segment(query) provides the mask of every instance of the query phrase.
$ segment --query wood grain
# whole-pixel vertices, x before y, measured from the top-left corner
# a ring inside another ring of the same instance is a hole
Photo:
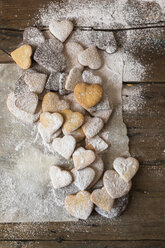
[[[143,241],[83,241],[82,240],[81,245],[79,241],[64,241],[60,242],[54,241],[8,241],[10,242],[2,241],[0,243],[0,248],[89,248],[87,247],[94,248],[122,248],[120,247],[125,248],[129,247],[134,248],[156,248],[154,247],[164,248],[165,246],[165,241],[145,241],[141,240]]]
[[[101,1],[97,0],[92,1],[88,0],[81,1],[81,0],[74,1],[60,0],[56,0],[56,11],[53,15],[58,19],[65,19],[69,11],[69,17],[75,20],[78,26],[89,27],[114,29],[134,27],[142,27],[158,25],[164,25],[165,19],[163,14],[163,10],[158,3],[154,2],[144,2],[136,0],[127,1],[123,9],[121,9],[121,1],[117,0],[117,1],[110,0],[110,1],[105,0]],[[22,29],[30,25],[34,24],[40,9],[47,6],[50,2],[50,0],[39,0],[41,1],[26,0],[26,5],[24,1],[16,0],[1,0],[1,8],[2,18],[0,26],[2,28],[11,28],[15,29],[17,28]],[[120,25],[117,22],[120,15],[124,14],[125,22],[121,21]],[[94,11],[94,16],[92,15],[93,18],[87,18],[87,14],[89,15]],[[88,13],[84,13],[84,9],[88,9]],[[76,10],[79,8],[78,14]],[[143,18],[146,16],[148,18]]]

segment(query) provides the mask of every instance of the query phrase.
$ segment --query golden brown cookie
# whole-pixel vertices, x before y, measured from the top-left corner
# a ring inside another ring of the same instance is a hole
[[[11,51],[11,56],[13,59],[17,64],[19,66],[23,69],[27,69],[30,68],[31,64],[32,47],[30,45],[26,44],[16,49],[12,52]]]

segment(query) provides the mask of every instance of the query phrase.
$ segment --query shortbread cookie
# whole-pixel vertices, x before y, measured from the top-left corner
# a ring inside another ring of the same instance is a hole
[[[97,117],[93,117],[95,118],[90,118],[82,127],[84,133],[87,138],[89,139],[93,137],[98,134],[103,127],[104,125],[103,120]]]
[[[13,92],[9,94],[7,100],[7,106],[10,112],[17,118],[26,123],[32,123],[38,120],[41,113],[41,109],[38,105],[38,107],[35,114],[31,114],[24,111],[16,107],[15,103],[17,98],[15,96],[14,92]]]
[[[74,91],[74,96],[76,100],[80,105],[86,109],[88,109],[94,106],[100,102],[102,98],[103,94],[103,88],[98,84],[92,84],[92,85],[85,83],[79,83],[75,86]]]
[[[75,67],[73,67],[70,71],[68,77],[67,76],[66,81],[65,88],[70,91],[74,91],[74,89],[76,85],[77,84],[81,82],[82,82],[82,72],[79,68]]]
[[[112,209],[109,211],[105,211],[102,209],[96,206],[95,209],[96,212],[104,217],[111,219],[119,216],[123,213],[126,208],[128,204],[129,197],[128,194],[120,198],[115,199]]]
[[[34,27],[28,27],[24,29],[23,36],[23,42],[33,46],[37,46],[45,42],[45,38],[42,33],[38,28]]]
[[[49,27],[49,31],[59,40],[62,42],[64,42],[68,37],[72,31],[73,29],[73,23],[71,21],[67,20],[63,20],[59,22],[58,21],[54,21],[50,23]]]
[[[76,142],[81,142],[84,138],[85,140],[85,135],[82,129],[82,127],[81,127],[76,130],[70,133],[76,140]],[[64,135],[67,135],[67,133],[63,127],[62,131]]]
[[[83,51],[78,55],[78,60],[80,64],[84,66],[88,66],[91,69],[99,69],[101,66],[102,62],[96,47],[94,46],[90,46],[90,47]]]
[[[114,198],[113,200],[107,192],[105,188],[104,187],[101,189],[97,189],[92,192],[91,197],[91,201],[97,206],[105,211],[110,211],[112,209],[114,202]]]
[[[48,112],[45,112],[40,115],[40,121],[45,128],[52,134],[58,130],[59,130],[59,129],[62,125],[64,120],[63,117],[60,113],[52,113],[52,114]]]
[[[45,88],[52,91],[58,91],[59,89],[59,82],[61,73],[59,72],[51,72],[51,73],[46,83]]]
[[[60,112],[65,109],[69,109],[69,103],[63,100],[60,100],[58,95],[56,93],[52,92],[48,92],[44,97],[42,102],[42,106],[43,112]]]
[[[112,113],[112,109],[108,110],[100,110],[90,113],[92,116],[101,118],[105,124],[106,123],[107,123]]]
[[[81,170],[77,170],[73,169],[71,171],[73,175],[74,180],[74,184],[81,190],[84,190],[88,188],[91,184],[95,177],[95,172],[92,168],[88,167]]]
[[[83,114],[84,115],[86,111],[85,110],[76,100],[74,97],[74,95],[75,94],[71,93],[67,95],[62,98],[67,101],[69,104],[70,105],[70,109],[75,112],[79,112]]]
[[[94,73],[89,70],[84,70],[82,74],[82,75],[83,82],[85,82],[89,84],[98,84],[102,85],[102,78],[99,76],[94,75]]]
[[[38,96],[34,93],[30,92],[30,93],[20,96],[15,100],[15,103],[16,107],[20,109],[25,112],[32,114],[34,114],[37,108],[38,102]]]
[[[73,154],[73,160],[75,169],[78,170],[82,169],[86,167],[92,163],[93,163],[96,157],[94,152],[90,150],[86,150],[82,147],[78,148]]]
[[[95,176],[93,181],[90,186],[90,188],[92,187],[98,182],[102,175],[104,170],[104,164],[102,158],[98,156],[97,155],[95,160],[91,165],[90,163],[90,168],[94,169],[95,173]]]
[[[108,144],[101,138],[97,135],[89,139],[86,138],[85,140],[86,144],[86,149],[90,149],[95,151],[96,153],[100,153],[104,151],[108,148]]]
[[[49,172],[50,177],[54,188],[56,189],[65,187],[71,184],[73,179],[72,180],[72,176],[70,172],[66,170],[62,170],[60,167],[56,166],[51,166]]]
[[[66,83],[67,73],[63,72],[64,73],[61,73],[59,80],[59,94],[61,95],[65,95],[71,92],[67,90],[66,91],[65,85]]]
[[[101,101],[96,105],[86,110],[92,114],[93,112],[101,110],[108,110],[112,109],[110,105],[109,99],[108,98],[106,94],[104,93]]]
[[[81,70],[82,70],[84,66],[79,63],[77,58],[78,54],[82,52],[84,49],[79,43],[75,42],[68,42],[67,44],[66,42],[65,48],[65,52],[66,56],[68,59],[68,65],[69,69],[74,68],[72,67],[76,67],[80,69]]]
[[[68,195],[65,200],[65,207],[68,212],[73,216],[79,219],[81,219],[86,220],[90,215],[93,209],[93,204],[90,199],[90,193],[86,191],[81,191],[75,195]]]
[[[43,140],[44,143],[49,144],[53,141],[53,139],[58,137],[59,135],[60,137],[61,131],[62,133],[61,129],[57,130],[56,132],[52,134],[53,133],[49,132],[49,130],[43,126],[41,122],[39,122],[38,125],[38,131]]]
[[[30,45],[26,44],[16,49],[12,52],[11,51],[11,56],[13,59],[17,64],[19,66],[23,69],[27,69],[30,68],[31,64],[32,47]]]
[[[54,139],[52,145],[54,150],[60,154],[60,155],[66,159],[69,159],[74,151],[76,145],[76,141],[75,138],[70,135],[67,135],[62,138],[58,138]]]
[[[30,93],[30,91],[28,85],[25,83],[24,78],[24,74],[15,82],[15,86],[14,93],[16,98],[18,98],[20,96],[24,96],[26,94]]]
[[[64,118],[64,122],[63,129],[64,129],[66,133],[70,133],[74,131],[80,127],[80,125],[81,127],[84,121],[84,117],[81,113],[77,112],[73,112],[69,109],[64,109],[66,110],[62,110],[61,113],[62,114]]]
[[[66,67],[66,61],[65,57],[63,53],[63,44],[59,41],[55,39],[50,39],[38,46],[34,54],[34,60],[40,65],[47,69],[48,71],[53,72],[63,71]]]
[[[139,168],[139,163],[135,158],[131,157],[124,159],[126,158],[121,157],[114,159],[113,166],[114,168],[121,177],[122,178],[127,182],[129,182],[134,176],[138,170]]]
[[[130,191],[132,184],[130,180],[130,182],[126,182],[120,177],[118,173],[113,170],[108,170],[104,173],[103,180],[104,186],[106,189],[108,193],[113,199],[122,197]]]
[[[29,86],[29,90],[32,92],[36,93],[37,94],[41,94],[43,92],[45,85],[47,77],[47,75],[42,73],[34,72],[26,72],[24,78],[25,83]]]

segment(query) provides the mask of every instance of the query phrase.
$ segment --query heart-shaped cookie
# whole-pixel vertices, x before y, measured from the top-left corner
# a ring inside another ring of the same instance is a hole
[[[80,64],[84,66],[87,66],[91,69],[99,69],[101,66],[101,59],[98,52],[96,47],[94,46],[90,46],[90,47],[83,51],[78,55],[78,60]]]
[[[65,53],[68,60],[68,65],[69,69],[74,68],[72,67],[77,67],[81,70],[82,70],[84,66],[80,65],[79,61],[78,63],[77,55],[85,49],[78,43],[76,42],[67,42],[65,46]]]
[[[59,22],[58,21],[54,21],[50,23],[49,28],[50,32],[59,40],[62,42],[64,42],[68,37],[72,31],[73,29],[73,23],[71,21],[67,20],[63,20]]]
[[[86,123],[82,126],[83,131],[86,137],[89,139],[93,137],[98,134],[103,127],[104,125],[104,123],[102,119],[97,117],[93,117],[95,118],[89,118]]]
[[[113,200],[107,192],[105,188],[104,187],[101,189],[97,189],[92,192],[91,197],[91,201],[97,206],[102,209],[106,211],[110,211],[113,206],[114,202],[114,198]]]
[[[59,113],[54,113],[52,114],[48,112],[45,112],[40,115],[40,121],[45,128],[52,134],[55,132],[62,126],[63,122],[63,116]]]
[[[64,118],[64,122],[63,129],[64,129],[66,133],[70,133],[77,129],[82,125],[84,121],[84,117],[81,113],[77,112],[73,112],[69,109],[64,109],[66,110],[62,110],[61,113],[62,114]]]
[[[83,81],[89,84],[98,84],[102,85],[102,78],[99,76],[94,75],[93,72],[92,72],[89,70],[84,70],[82,74],[82,77]]]
[[[31,114],[24,111],[17,107],[15,104],[17,98],[15,96],[14,92],[13,92],[9,94],[7,100],[7,106],[9,110],[15,117],[19,119],[25,123],[32,123],[37,121],[38,120],[41,113],[41,109],[40,106],[38,106],[35,114]]]
[[[48,130],[43,126],[41,122],[39,122],[38,125],[38,131],[44,142],[44,143],[48,144],[51,143],[54,138],[58,137],[61,133],[61,129],[60,129],[54,133],[53,134],[48,131],[50,130]]]
[[[82,127],[79,128],[69,134],[72,135],[76,140],[76,142],[78,142],[82,141],[85,137],[85,135],[82,129]],[[67,135],[67,133],[63,127],[62,130],[62,131],[64,135]]]
[[[45,42],[45,39],[42,32],[37,28],[35,27],[28,27],[24,29],[23,36],[23,40],[24,44],[25,42],[29,44],[29,45],[36,46],[40,45],[41,43]]]
[[[28,113],[33,114],[35,113],[38,103],[38,96],[34,93],[31,92],[31,93],[26,94],[21,96],[16,99],[15,103],[16,107]]]
[[[65,96],[64,95],[64,100],[66,100],[69,104],[70,105],[70,109],[75,112],[79,112],[83,114],[84,115],[85,115],[85,111],[86,112],[84,108],[78,103],[74,97],[74,95],[75,94],[71,93],[69,94]]]
[[[31,46],[27,44],[24,45],[16,49],[12,52],[11,51],[11,56],[13,59],[17,64],[19,66],[23,69],[27,69],[30,68],[31,64],[31,60],[32,50]]]
[[[94,186],[98,181],[101,177],[104,170],[104,164],[102,158],[101,159],[98,155],[95,160],[90,166],[90,168],[94,169],[95,173],[95,176],[93,181],[90,186],[90,188]]]
[[[47,75],[42,73],[34,72],[26,72],[25,77],[24,75],[24,80],[27,85],[29,86],[29,90],[32,92],[39,94],[41,94],[44,89],[45,83],[46,83]]]
[[[114,159],[113,166],[114,168],[123,179],[127,182],[129,182],[133,177],[135,175],[139,168],[139,163],[135,158],[131,157],[124,159],[126,158],[121,157]]]
[[[81,82],[82,82],[82,72],[79,68],[75,67],[73,67],[70,71],[68,77],[67,76],[65,87],[67,90],[74,91],[74,89],[76,85],[77,84]]]
[[[103,88],[98,84],[94,84],[90,85],[86,83],[79,83],[75,86],[74,91],[74,96],[76,100],[80,105],[86,109],[87,109],[94,106],[100,102],[102,98],[103,94]]]
[[[86,150],[82,147],[78,148],[73,154],[73,160],[75,169],[78,170],[83,169],[89,165],[93,162],[94,162],[94,161],[96,157],[94,152],[90,150]]]
[[[92,116],[101,118],[105,124],[106,123],[107,123],[112,113],[112,109],[108,110],[99,110],[91,113]]]
[[[77,170],[73,169],[71,171],[73,175],[74,180],[74,184],[81,190],[83,190],[87,189],[94,179],[95,175],[95,171],[92,168],[88,167],[81,170]]]
[[[72,176],[70,172],[66,170],[62,170],[60,167],[56,166],[51,166],[49,172],[50,177],[54,188],[56,189],[64,187],[70,185],[72,182]]]
[[[86,147],[85,145],[86,149],[90,149],[95,151],[96,153],[100,153],[104,151],[108,148],[108,144],[100,137],[98,135],[94,136],[95,137],[89,139],[85,139],[86,145]]]
[[[75,138],[70,135],[67,135],[62,138],[58,138],[54,139],[52,145],[54,150],[57,152],[66,159],[69,159],[71,156],[74,150],[76,145],[76,141]]]
[[[46,93],[44,97],[42,102],[42,106],[43,112],[59,112],[65,109],[69,109],[69,103],[65,102],[67,101],[61,100],[60,100],[58,95],[56,93],[52,92],[47,92],[49,93]]]
[[[65,207],[68,212],[73,216],[79,219],[81,219],[86,220],[90,215],[93,209],[93,204],[91,200],[90,199],[90,193],[86,191],[81,191],[75,195],[68,195],[65,200]]]
[[[103,178],[103,182],[106,189],[108,193],[113,199],[122,197],[130,191],[132,185],[131,181],[127,182],[126,182],[122,179],[118,173],[113,170],[107,170],[104,174]]]

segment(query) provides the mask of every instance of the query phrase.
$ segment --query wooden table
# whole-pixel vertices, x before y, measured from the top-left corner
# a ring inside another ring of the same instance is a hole
[[[76,247],[83,248],[88,247],[99,248],[137,247],[135,248],[153,247],[157,247],[161,248],[165,247],[165,145],[165,41],[165,23],[164,16],[160,16],[156,21],[151,19],[155,17],[150,15],[151,20],[144,20],[139,23],[132,23],[130,27],[114,27],[108,32],[114,32],[118,45],[123,48],[126,54],[134,54],[135,57],[143,59],[143,64],[149,64],[150,73],[146,76],[142,82],[137,78],[132,77],[126,71],[123,81],[123,117],[128,129],[128,134],[130,141],[130,154],[140,160],[140,170],[133,180],[133,188],[131,194],[131,200],[128,208],[122,216],[112,221],[105,220],[104,224],[99,220],[95,223],[92,218],[87,221],[80,221],[76,223],[15,223],[0,224],[0,248],[31,248]],[[48,3],[50,1],[42,0],[38,1],[30,0],[23,1],[19,0],[0,0],[0,63],[11,63],[11,59],[7,54],[12,50],[21,42],[23,29],[28,25],[34,25],[33,20],[28,16],[33,16],[44,3]],[[124,38],[130,30],[132,33],[132,44],[128,43]],[[135,108],[128,108],[136,102]],[[152,7],[148,2],[147,8]],[[142,46],[145,40],[146,46]]]

